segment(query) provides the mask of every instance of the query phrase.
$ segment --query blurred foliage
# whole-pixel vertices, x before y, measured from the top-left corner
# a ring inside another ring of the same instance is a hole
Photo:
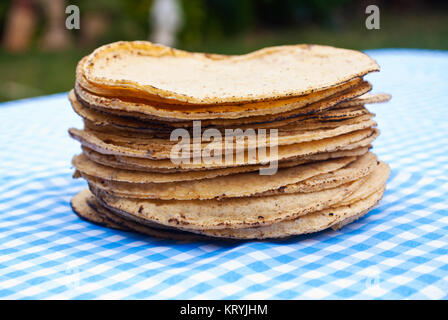
[[[229,54],[246,53],[266,46],[299,43],[316,43],[356,49],[368,49],[390,47],[406,47],[448,50],[448,1],[444,0],[423,1],[419,0],[269,0],[179,0],[183,10],[183,25],[178,35],[179,41],[176,47],[189,50]],[[67,0],[66,4],[77,4],[81,9],[81,30],[71,30],[74,41],[73,48],[60,52],[43,52],[39,46],[39,39],[46,23],[43,11],[39,9],[39,24],[31,49],[24,53],[8,53],[0,50],[0,101],[4,101],[33,96],[66,91],[73,86],[76,62],[98,45],[119,40],[148,39],[151,31],[150,10],[153,0]],[[83,25],[89,15],[91,19],[102,18],[107,24],[102,33],[95,39],[95,43],[82,43]],[[367,30],[364,25],[366,16],[364,10],[368,4],[379,4],[381,9],[381,30]],[[2,32],[11,0],[0,0],[0,32]]]
[[[79,6],[82,15],[89,14],[95,16],[101,16],[105,18],[108,23],[106,31],[102,36],[98,44],[113,42],[119,39],[124,40],[147,39],[149,27],[149,10],[152,0],[135,0],[131,1],[115,0],[73,0],[68,2]],[[81,29],[83,19],[81,17]]]
[[[448,9],[448,1],[443,0],[299,0],[179,0],[183,11],[183,26],[179,33],[179,47],[192,47],[211,41],[223,40],[251,32],[260,32],[266,30],[274,30],[295,29],[303,27],[316,26],[333,30],[348,28],[353,19],[365,17],[364,8],[370,4],[379,4],[382,10],[393,10],[398,14],[410,10],[416,12],[436,6],[436,11],[441,8]],[[74,4],[79,6],[82,17],[102,17],[107,22],[106,31],[99,37],[94,45],[98,45],[118,40],[143,39],[148,39],[151,30],[150,11],[153,0],[66,0],[66,4]],[[13,0],[0,0],[0,32],[3,32],[8,9]],[[40,13],[40,23],[36,37],[40,36],[45,20],[40,0],[31,0]],[[80,37],[80,32],[72,31],[74,38]],[[82,29],[83,18],[80,20]]]
[[[13,54],[0,51],[0,80],[2,84],[0,87],[0,101],[5,101],[66,91],[73,87],[75,76],[75,68],[78,61],[87,53],[86,51],[72,50],[61,52],[43,52],[34,50],[26,53]]]
[[[269,28],[280,28],[301,25],[312,22],[319,23],[325,25],[334,25],[333,14],[336,8],[340,8],[351,0],[282,0],[284,1],[269,0],[182,0],[182,5],[184,12],[185,25],[180,35],[181,44],[191,46],[210,39],[221,39],[241,34],[260,27]]]
[[[9,1],[0,1],[0,31],[2,35],[4,31],[4,23],[5,23],[9,7],[10,7],[11,2]]]

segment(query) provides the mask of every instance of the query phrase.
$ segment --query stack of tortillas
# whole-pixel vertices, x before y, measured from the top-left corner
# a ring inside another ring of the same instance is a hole
[[[118,42],[99,48],[78,63],[75,88],[68,95],[73,108],[84,120],[84,129],[70,129],[70,135],[81,143],[83,152],[72,159],[76,177],[87,179],[89,189],[81,192],[72,199],[72,207],[78,215],[93,222],[115,228],[167,238],[178,239],[212,237],[246,239],[278,238],[340,227],[364,215],[376,205],[384,193],[389,167],[368,150],[379,133],[372,115],[364,104],[384,102],[391,98],[386,94],[370,94],[371,84],[362,79],[365,74],[380,70],[376,62],[361,52],[317,45],[298,45],[267,48],[242,56],[229,56],[186,52],[146,42]]]

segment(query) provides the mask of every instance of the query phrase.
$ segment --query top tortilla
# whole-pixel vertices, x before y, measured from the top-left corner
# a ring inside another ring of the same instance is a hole
[[[291,45],[265,48],[245,55],[235,56],[187,52],[144,41],[134,41],[132,42],[115,42],[96,49],[83,65],[82,73],[91,89],[100,88],[118,92],[122,95],[143,97],[156,101],[177,104],[212,104],[233,103],[279,99],[307,94],[327,89],[374,71],[379,71],[379,67],[375,61],[362,52],[319,45]]]

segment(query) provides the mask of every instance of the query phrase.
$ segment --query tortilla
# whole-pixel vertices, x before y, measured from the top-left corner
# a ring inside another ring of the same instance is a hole
[[[376,137],[380,132],[374,128],[370,128],[339,135],[334,137],[294,144],[278,146],[277,155],[260,154],[259,149],[255,149],[250,156],[248,149],[243,153],[233,154],[233,157],[220,157],[221,159],[205,157],[199,159],[197,166],[214,167],[226,167],[251,164],[265,164],[273,160],[281,161],[301,156],[305,156],[322,152],[328,152],[342,150],[347,150],[369,145]],[[101,139],[87,131],[71,128],[69,131],[71,137],[79,141],[83,145],[100,153],[108,155],[117,155],[156,160],[166,160],[171,159],[172,162],[177,159],[180,165],[184,163],[194,164],[194,161],[187,158],[181,162],[182,154],[179,156],[176,154],[157,153],[156,149],[152,150],[145,147],[139,148],[135,146],[121,145],[115,144],[110,141]],[[272,148],[268,148],[268,151]]]
[[[265,48],[242,56],[231,56],[197,53],[192,53],[142,41],[126,42],[121,41],[103,46],[95,50],[82,65],[82,74],[90,85],[89,90],[105,89],[114,96],[123,95],[144,97],[151,100],[177,104],[215,104],[248,102],[278,99],[303,95],[331,88],[374,71],[379,71],[379,67],[374,60],[361,52],[318,45],[294,45]]]
[[[376,170],[380,179],[372,179],[373,185],[365,183],[360,189],[356,191],[342,202],[330,208],[308,214],[295,219],[283,221],[279,223],[274,224],[257,228],[227,229],[219,229],[199,231],[192,231],[209,236],[239,239],[256,239],[277,238],[309,233],[316,232],[330,228],[337,230],[363,216],[373,209],[383,196],[385,189],[385,183],[390,173],[389,167],[382,161]]]
[[[116,177],[98,177],[99,174],[93,170],[89,170],[93,175],[88,174],[77,166],[78,159],[74,159],[73,163],[81,173],[82,177],[86,179],[94,187],[108,192],[109,194],[121,197],[148,199],[175,200],[214,199],[237,197],[244,197],[272,190],[276,190],[282,187],[302,181],[321,174],[337,170],[356,160],[356,157],[346,157],[296,166],[288,168],[283,168],[278,170],[275,175],[261,175],[257,172],[242,173],[217,177],[208,179],[189,181],[186,183],[172,182],[164,183],[152,183],[148,178],[146,173],[133,172],[131,181],[116,181]],[[130,171],[127,178],[131,178]]]
[[[373,209],[381,199],[384,193],[384,187],[368,196],[367,198],[359,200],[349,205],[341,206],[337,206],[308,214],[293,220],[289,220],[263,227],[256,228],[236,229],[213,230],[195,231],[197,233],[209,236],[236,239],[258,239],[283,238],[296,235],[314,233],[330,228],[336,230],[341,228],[345,225],[359,219]]]
[[[362,104],[374,104],[388,102],[392,97],[391,95],[384,93],[377,93],[375,94],[367,93],[360,96],[355,99],[346,101],[342,103],[345,107],[352,106],[356,106]]]
[[[205,162],[201,167],[194,164],[183,164],[180,166],[169,161],[161,160],[154,160],[111,155],[104,155],[86,147],[82,147],[85,156],[96,163],[114,168],[135,171],[151,172],[157,174],[153,176],[154,181],[168,182],[202,179],[244,172],[256,171],[262,168],[267,168],[267,165],[250,165],[215,168],[206,167]],[[332,152],[323,152],[312,155],[300,157],[286,161],[282,161],[278,163],[278,168],[288,167],[318,161],[350,156],[359,156],[365,154],[371,146],[368,145],[364,147],[360,147],[349,150],[344,150]],[[169,181],[165,181],[165,179],[172,179]]]
[[[108,219],[110,228],[136,232],[150,236],[159,238],[186,241],[198,241],[210,239],[210,237],[217,237],[233,239],[258,239],[283,238],[296,235],[316,232],[330,228],[338,230],[347,224],[356,220],[368,213],[380,200],[384,192],[384,188],[373,193],[369,196],[354,203],[349,206],[339,206],[316,212],[306,215],[294,220],[288,220],[277,223],[270,226],[253,228],[237,229],[211,230],[197,231],[205,236],[197,235],[183,231],[177,231],[173,229],[161,229],[156,223],[151,227],[147,225],[128,220],[100,206],[93,195],[86,189],[75,195],[71,202],[75,212],[84,219],[95,223],[99,220]]]
[[[156,228],[151,228],[147,226],[141,225],[131,221],[126,220],[118,216],[112,214],[100,206],[91,192],[87,189],[81,191],[73,197],[70,203],[74,212],[82,219],[93,223],[99,225],[113,229],[131,232],[138,232],[138,233],[162,239],[182,241],[199,241],[211,238],[195,234],[180,231]]]
[[[361,96],[371,90],[371,84],[364,80],[355,86],[335,93],[326,97],[301,98],[303,101],[283,105],[278,102],[279,106],[276,108],[266,108],[260,109],[254,108],[253,112],[220,112],[221,109],[215,106],[213,110],[201,113],[193,113],[186,110],[179,111],[153,110],[143,113],[147,109],[147,104],[127,102],[116,97],[111,98],[105,101],[106,98],[97,97],[93,102],[85,100],[79,95],[77,90],[73,93],[72,104],[74,100],[86,108],[93,109],[102,113],[154,123],[163,122],[173,126],[183,127],[190,126],[192,120],[202,120],[204,126],[215,125],[224,126],[244,124],[258,122],[270,122],[319,112],[333,108],[339,104]]]
[[[280,135],[286,135],[292,132],[305,132],[310,130],[335,128],[346,125],[357,124],[363,121],[371,120],[375,115],[362,107],[355,110],[350,110],[342,109],[335,113],[329,115],[319,114],[302,117],[295,122],[279,125],[275,122],[259,124],[237,126],[221,127],[211,126],[213,127],[203,127],[201,122],[197,122],[189,128],[181,128],[184,132],[188,132],[191,136],[196,132],[203,134],[211,129],[218,132],[223,136],[230,130],[237,131],[239,129],[243,131],[250,130],[273,129],[277,129]],[[170,140],[171,132],[179,128],[171,127],[169,131],[166,127],[160,130],[154,127],[146,127],[134,130],[131,128],[119,127],[109,123],[92,119],[93,121],[84,119],[84,127],[90,130],[119,136],[144,139],[151,138],[157,138]]]
[[[193,141],[187,142],[189,148],[188,157],[192,157],[198,150],[203,153],[207,150],[215,150],[212,152],[219,152],[224,155],[230,153],[239,153],[249,149],[278,146],[290,145],[329,138],[356,131],[373,127],[378,124],[372,120],[366,120],[356,123],[313,130],[297,130],[281,131],[275,130],[276,135],[272,136],[270,130],[268,130],[265,138],[261,138],[257,129],[247,131],[247,135],[239,135],[240,143],[225,143],[225,136],[211,141],[203,141],[196,143]],[[112,145],[135,149],[136,150],[143,150],[150,153],[152,159],[167,159],[171,157],[171,153],[174,147],[179,144],[180,141],[142,135],[138,135],[107,133],[86,128],[83,131],[88,135]],[[238,131],[234,139],[238,139]],[[185,153],[181,156],[185,159]],[[240,133],[245,133],[241,129]]]
[[[261,166],[246,166],[212,170],[177,172],[169,172],[165,173],[142,171],[117,168],[101,164],[91,160],[85,153],[83,153],[74,157],[72,161],[73,166],[79,171],[84,174],[101,179],[109,180],[118,182],[139,183],[145,184],[148,183],[168,183],[186,181],[209,179],[213,178],[241,173],[257,171]],[[354,158],[361,154],[355,153],[341,153],[339,157],[326,157],[322,159],[312,159],[308,161],[304,159],[281,163],[279,165],[279,169],[288,168],[305,164],[318,163],[329,159]]]
[[[338,115],[331,115],[322,119],[317,118],[317,116],[312,116],[308,119],[301,120],[281,126],[277,126],[276,123],[269,123],[253,125],[245,125],[225,128],[219,127],[204,127],[200,126],[201,135],[210,129],[217,130],[224,136],[227,128],[236,132],[239,129],[243,131],[256,128],[256,130],[267,129],[277,129],[281,134],[288,131],[304,132],[310,130],[337,128],[339,126],[355,124],[372,119],[376,115],[368,112],[366,108],[360,108],[356,110],[348,111],[343,115],[342,112]],[[84,119],[84,128],[99,132],[128,137],[134,137],[170,139],[171,131],[165,130],[158,130],[154,128],[123,128],[110,123],[100,121],[94,122]],[[193,135],[193,127],[188,128],[181,128]],[[171,128],[173,131],[177,128]]]
[[[269,225],[286,220],[292,220],[304,215],[331,207],[336,206],[351,195],[354,194],[351,200],[355,202],[361,199],[365,194],[369,194],[378,190],[376,186],[384,186],[389,174],[388,168],[384,171],[384,167],[378,166],[371,174],[357,181],[334,188],[312,193],[287,194],[264,197],[236,198],[229,198],[221,200],[190,200],[180,201],[131,199],[115,197],[90,185],[91,190],[101,204],[103,206],[117,214],[143,223],[146,221],[193,232],[204,230],[249,228]]]
[[[264,197],[236,198],[228,198],[220,200],[187,200],[183,201],[131,199],[115,197],[90,185],[90,189],[102,205],[114,212],[132,217],[136,217],[156,223],[185,230],[197,230],[235,228],[245,228],[272,224],[280,221],[294,219],[300,216],[336,205],[349,196],[354,192],[362,193],[364,188],[371,190],[370,185],[375,180],[385,183],[387,176],[377,168],[371,174],[357,181],[334,188],[312,193],[302,193],[286,194]]]
[[[361,156],[355,161],[342,168],[328,173],[324,173],[314,176],[313,177],[297,183],[288,185],[273,191],[269,191],[256,195],[259,196],[266,196],[284,193],[309,193],[337,187],[343,184],[357,180],[371,173],[380,163],[374,154],[370,152],[362,156]]]
[[[194,122],[175,122],[177,123],[161,122],[156,123],[127,117],[123,117],[109,113],[100,112],[94,109],[84,107],[74,96],[73,91],[69,92],[69,99],[75,112],[83,118],[86,126],[95,130],[114,131],[112,130],[133,133],[143,133],[163,137],[169,136],[171,132],[177,128],[185,128],[190,131]],[[305,114],[276,121],[271,118],[266,118],[267,122],[258,122],[263,120],[259,118],[256,123],[241,124],[231,123],[223,127],[222,124],[226,124],[223,119],[219,126],[210,126],[210,121],[201,121],[201,128],[203,132],[209,128],[215,128],[221,131],[239,128],[243,129],[252,128],[275,128],[280,129],[297,128],[301,128],[310,124],[329,124],[330,121],[337,121],[348,120],[363,116],[370,115],[369,119],[375,115],[368,112],[368,110],[362,106],[353,106],[355,107],[335,108],[315,113],[311,107],[305,107],[303,110]]]
[[[149,120],[181,121],[182,120],[206,120],[222,118],[227,119],[234,119],[283,113],[302,108],[316,102],[324,100],[330,97],[340,96],[354,91],[358,97],[360,90],[369,91],[371,86],[366,82],[359,79],[358,78],[330,89],[298,97],[278,100],[274,100],[252,103],[245,103],[233,105],[223,105],[219,106],[213,105],[202,106],[168,105],[160,104],[135,97],[124,97],[116,96],[110,97],[93,94],[86,90],[77,82],[75,85],[75,89],[76,98],[85,106],[102,110],[114,112],[120,115],[126,115]]]
[[[71,199],[70,204],[74,212],[82,219],[91,222],[95,224],[114,229],[123,230],[127,229],[120,226],[109,220],[106,216],[99,214],[89,207],[87,202],[87,198],[93,197],[93,196],[88,189],[84,189],[77,194]]]
[[[373,114],[365,108],[365,104],[387,102],[391,95],[367,93],[373,88],[362,76],[380,70],[376,62],[361,52],[317,45],[297,45],[266,48],[245,55],[235,56],[195,53],[174,49],[144,41],[112,43],[99,48],[77,63],[75,88],[68,94],[73,109],[84,121],[84,129],[69,128],[70,136],[81,143],[83,154],[73,157],[74,177],[85,178],[90,189],[81,192],[70,201],[74,211],[82,218],[107,227],[168,239],[188,240],[221,239],[254,239],[281,238],[323,230],[329,228],[338,229],[366,214],[382,197],[390,168],[369,151],[371,144],[379,134]]]

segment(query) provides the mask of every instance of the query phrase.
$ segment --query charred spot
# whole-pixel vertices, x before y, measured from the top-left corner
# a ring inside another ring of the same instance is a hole
[[[143,206],[141,205],[138,210],[138,214],[139,212],[141,214],[143,211]]]
[[[334,216],[334,213],[329,213],[329,216]]]

